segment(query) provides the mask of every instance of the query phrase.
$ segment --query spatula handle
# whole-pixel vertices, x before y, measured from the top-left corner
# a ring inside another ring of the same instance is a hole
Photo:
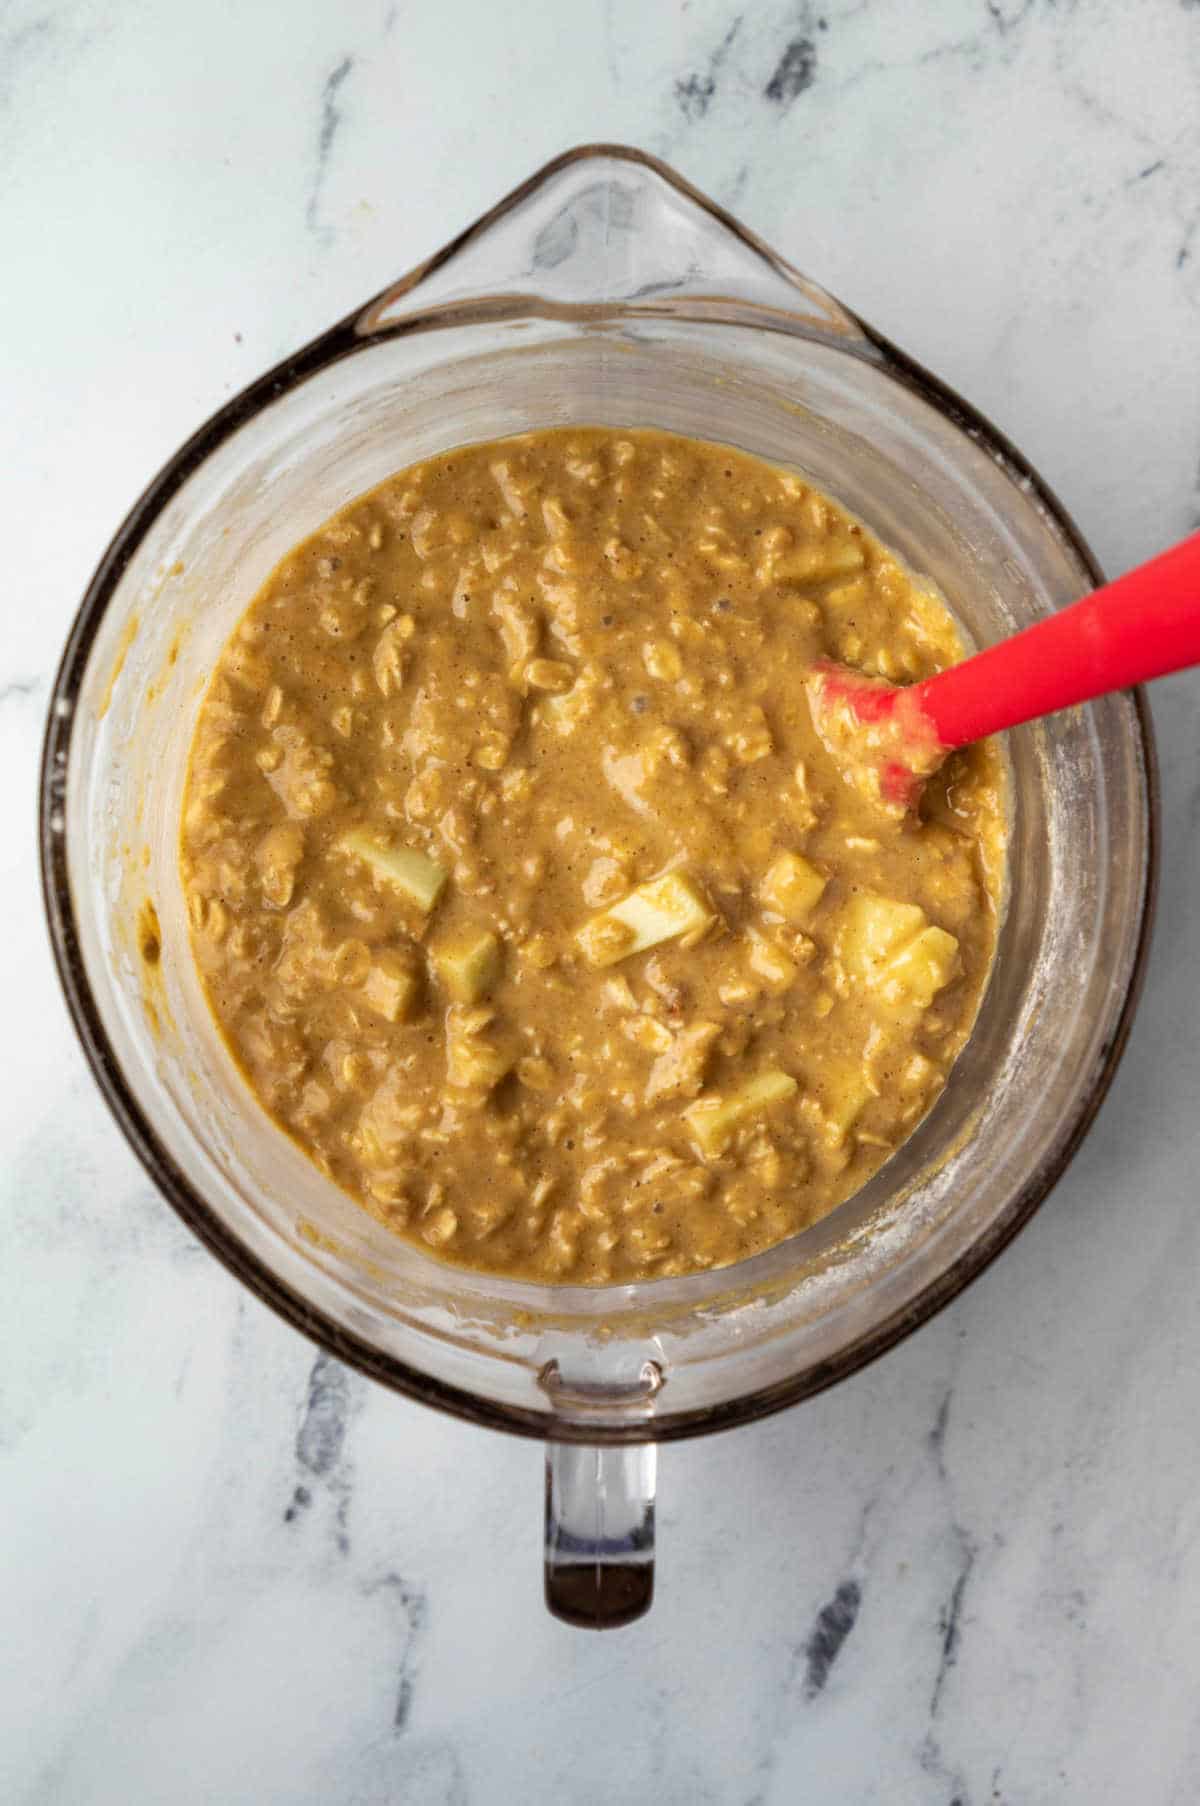
[[[1200,663],[1200,537],[1200,532],[1049,618],[914,687],[944,746],[957,747],[1057,710]]]

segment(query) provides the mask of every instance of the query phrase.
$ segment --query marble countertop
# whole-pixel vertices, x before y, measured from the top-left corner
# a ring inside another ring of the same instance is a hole
[[[102,5],[99,0],[10,0],[0,11],[0,512],[7,572],[0,596],[4,1057],[0,1099],[0,1799],[40,1806],[575,1803],[946,1806],[1194,1801],[1200,1640],[1200,967],[1200,680],[1179,677],[1154,690],[1165,794],[1160,923],[1144,1003],[1118,1081],[1082,1153],[1032,1225],[971,1291],[886,1360],[814,1402],[751,1429],[667,1449],[661,1461],[659,1600],[644,1622],[603,1638],[565,1630],[541,1611],[538,1450],[419,1410],[337,1367],[236,1287],[156,1196],[106,1114],[74,1042],[51,970],[34,875],[34,779],[50,674],[81,590],[116,521],[183,435],[247,380],[441,242],[554,152],[586,138],[623,139],[659,153],[985,409],[1044,471],[1113,573],[1200,524],[1200,9],[1194,0],[938,0],[798,0],[484,4],[484,0]]]

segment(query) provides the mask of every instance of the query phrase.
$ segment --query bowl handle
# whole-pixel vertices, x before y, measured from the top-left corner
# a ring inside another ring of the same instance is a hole
[[[572,1626],[595,1629],[615,1628],[632,1622],[650,1609],[654,1586],[657,1449],[652,1430],[654,1402],[664,1382],[663,1368],[655,1358],[640,1359],[635,1369],[601,1375],[564,1346],[563,1361],[551,1357],[539,1373],[539,1384],[555,1408],[547,1435],[545,1466],[544,1581],[546,1605],[552,1614]]]
[[[550,1441],[545,1452],[545,1601],[552,1615],[573,1626],[594,1629],[616,1628],[632,1622],[650,1610],[654,1586],[657,1445],[650,1443],[605,1447]]]

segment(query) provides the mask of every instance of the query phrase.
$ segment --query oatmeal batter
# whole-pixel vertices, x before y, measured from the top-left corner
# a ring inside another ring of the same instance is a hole
[[[973,1023],[994,950],[1005,826],[1004,773],[993,745],[957,753],[929,786],[919,815],[887,815],[847,779],[812,727],[804,675],[827,656],[901,683],[929,675],[962,655],[948,610],[855,521],[799,478],[724,447],[649,432],[569,428],[459,449],[402,472],[348,506],[284,559],[260,591],[220,658],[195,731],[183,814],[181,860],[195,954],[215,1017],[255,1096],[319,1167],[392,1230],[447,1260],[512,1276],[564,1283],[622,1282],[687,1273],[743,1259],[819,1219],[865,1182],[928,1110]]]

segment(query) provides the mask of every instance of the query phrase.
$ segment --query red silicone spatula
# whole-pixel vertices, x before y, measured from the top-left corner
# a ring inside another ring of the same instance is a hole
[[[897,813],[914,805],[923,782],[952,750],[1006,728],[1200,662],[1200,537],[1199,533],[1049,618],[935,676],[910,686],[892,686],[828,662],[812,669],[806,684],[814,722],[823,740],[852,780]]]

